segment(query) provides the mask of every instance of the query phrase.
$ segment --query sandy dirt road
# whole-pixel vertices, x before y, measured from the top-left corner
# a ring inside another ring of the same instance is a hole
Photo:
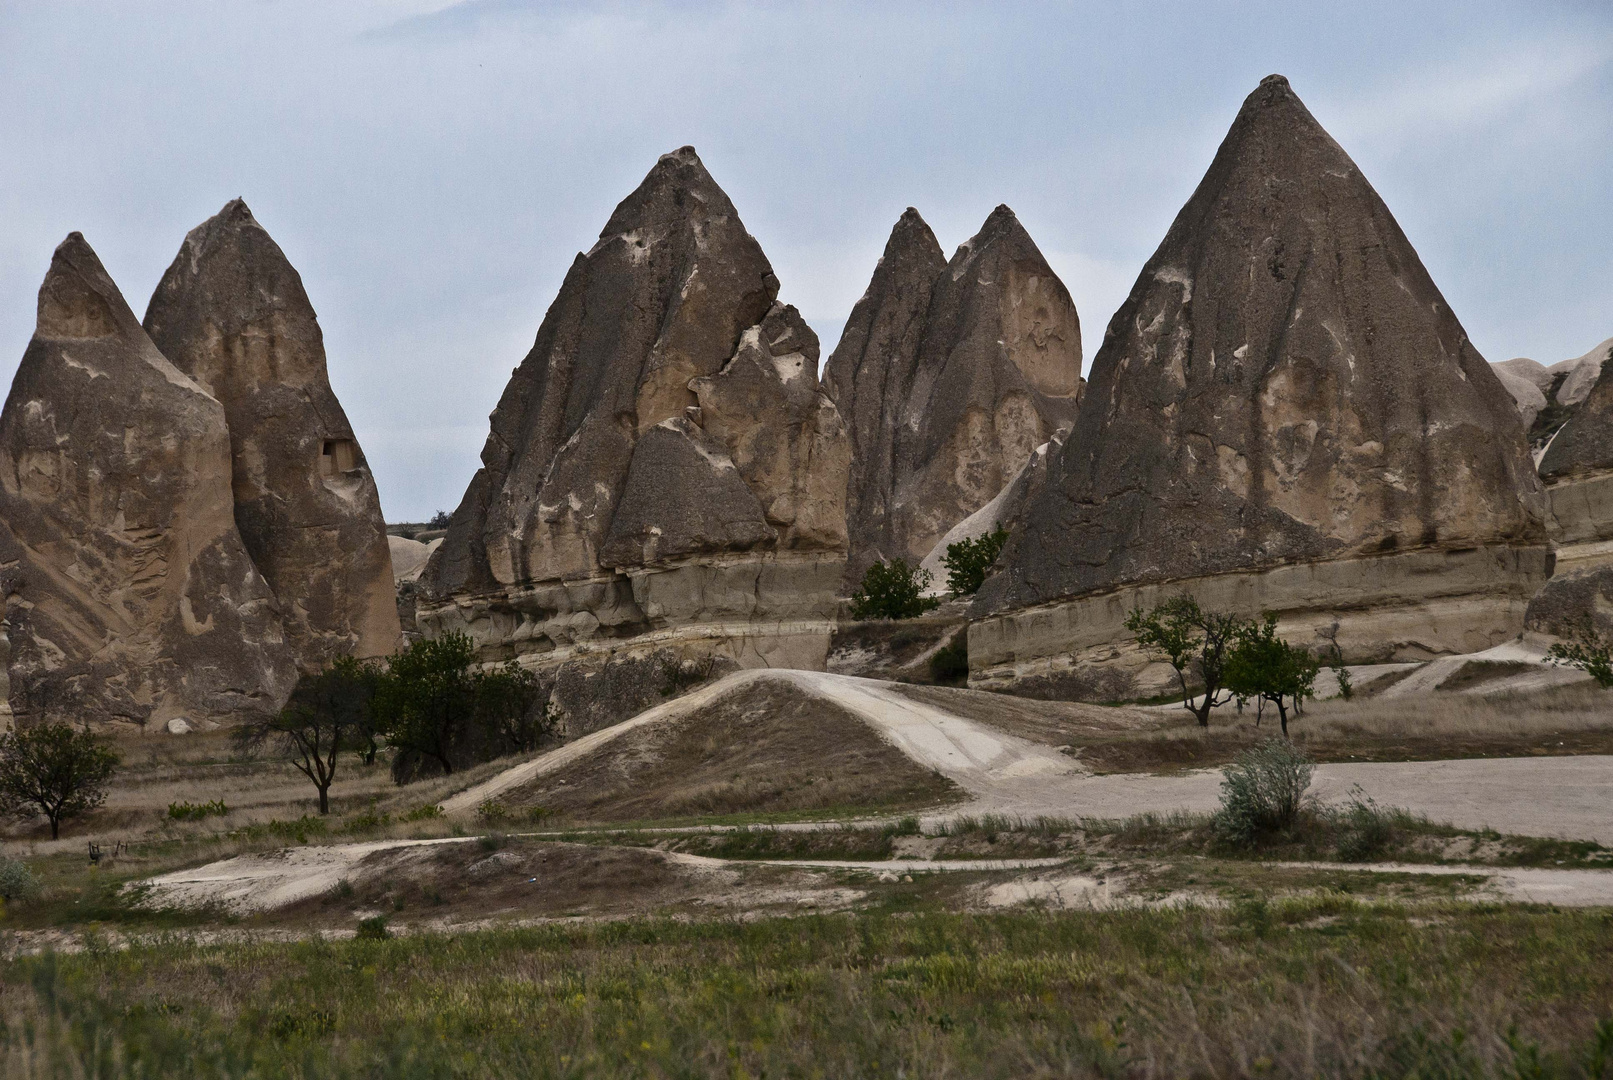
[[[446,813],[460,813],[595,750],[634,727],[680,717],[749,682],[766,679],[789,682],[857,714],[913,760],[938,770],[972,795],[971,803],[928,818],[937,821],[963,814],[1122,818],[1145,812],[1208,811],[1218,806],[1220,772],[1209,770],[1169,776],[1135,774],[1095,776],[1051,746],[1025,740],[899,694],[883,681],[817,672],[764,669],[735,673],[698,691],[513,768],[442,803]],[[1613,756],[1580,756],[1320,765],[1311,789],[1325,801],[1343,801],[1355,785],[1381,805],[1399,807],[1464,828],[1492,828],[1505,833],[1590,840],[1613,846]]]

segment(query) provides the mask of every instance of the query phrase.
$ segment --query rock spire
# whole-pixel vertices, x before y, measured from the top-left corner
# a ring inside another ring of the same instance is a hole
[[[176,718],[236,719],[278,709],[296,676],[271,591],[249,557],[235,523],[231,493],[231,451],[225,408],[155,347],[83,237],[74,232],[58,247],[39,294],[37,325],[0,416],[0,554],[10,645],[10,702],[24,723],[44,718],[162,724]]]
[[[1248,97],[1206,174],[1110,323],[1075,427],[1005,558],[1007,569],[982,590],[982,608],[1000,610],[1134,584],[1406,551],[1544,542],[1543,504],[1512,399],[1474,347],[1376,191],[1280,76],[1271,76]]]
[[[288,640],[303,669],[314,671],[339,655],[382,656],[395,651],[400,635],[388,543],[375,482],[351,426],[329,383],[321,329],[297,271],[241,199],[237,199],[189,233],[150,300],[143,326],[167,358],[224,404],[233,452],[234,517],[251,557],[278,598]]]
[[[1035,448],[1073,421],[1082,386],[1080,322],[1072,299],[1011,209],[1000,205],[943,266],[933,234],[911,207],[898,221],[867,292],[855,307],[839,346],[829,361],[826,383],[852,428],[856,453],[847,499],[852,551],[847,580],[854,582],[874,559],[901,557],[917,563],[948,530],[991,500],[1016,474]]]

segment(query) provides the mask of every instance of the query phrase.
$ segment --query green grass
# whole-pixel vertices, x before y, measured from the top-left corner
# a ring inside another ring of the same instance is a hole
[[[1095,914],[912,915],[576,925],[364,940],[198,946],[169,941],[26,958],[0,965],[0,1075],[26,1077],[456,1077],[1335,1076],[1609,1076],[1613,1059],[1613,920],[1606,913],[1449,905],[1405,910],[1335,896],[1277,903],[1254,898],[1224,910],[1176,909]]]

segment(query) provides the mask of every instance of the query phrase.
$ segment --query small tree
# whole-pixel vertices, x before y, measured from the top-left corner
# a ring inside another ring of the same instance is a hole
[[[1548,649],[1547,658],[1553,664],[1577,668],[1592,676],[1602,689],[1613,689],[1613,642],[1597,630],[1592,622],[1587,618],[1574,628],[1569,641],[1556,643]]]
[[[941,600],[921,595],[931,582],[931,573],[919,567],[911,567],[904,559],[896,559],[889,562],[877,561],[866,572],[860,587],[852,596],[852,617],[859,620],[874,619],[900,619],[918,616],[939,606]]]
[[[40,813],[50,821],[52,839],[58,839],[61,822],[98,807],[105,800],[105,787],[120,763],[119,753],[86,731],[75,731],[69,724],[48,723],[0,736],[0,812],[23,820]]]
[[[491,671],[478,670],[474,643],[466,634],[454,632],[439,638],[417,641],[391,659],[372,702],[378,726],[398,752],[393,761],[394,778],[400,782],[415,776],[422,759],[433,763],[448,775],[466,763],[533,748],[552,725],[552,714],[535,710],[541,694],[537,678],[513,662]]]
[[[1144,649],[1165,658],[1177,673],[1185,708],[1194,714],[1201,727],[1207,727],[1210,711],[1232,698],[1223,686],[1228,652],[1248,625],[1233,615],[1204,611],[1190,595],[1183,594],[1167,600],[1147,612],[1137,607],[1127,616],[1126,625]],[[1189,676],[1195,670],[1204,690],[1196,705],[1191,690]]]
[[[1320,669],[1320,661],[1309,651],[1289,644],[1276,635],[1276,616],[1268,613],[1262,623],[1245,626],[1227,657],[1224,681],[1232,694],[1241,700],[1254,699],[1271,702],[1278,707],[1283,737],[1288,736],[1288,711],[1290,706],[1299,711],[1303,701],[1314,697],[1314,681]]]
[[[1000,526],[993,531],[974,539],[966,538],[948,546],[942,561],[947,570],[948,590],[955,596],[974,595],[983,584],[1009,535],[1008,530]]]
[[[373,668],[349,657],[339,659],[323,672],[301,677],[286,706],[277,713],[237,728],[234,738],[243,749],[270,742],[316,786],[320,815],[329,814],[329,790],[335,779],[340,755],[352,749],[373,762],[375,733],[371,707],[376,684]]]
[[[444,529],[448,528],[451,522],[451,517],[448,512],[439,509],[430,519],[428,524],[431,529]]]

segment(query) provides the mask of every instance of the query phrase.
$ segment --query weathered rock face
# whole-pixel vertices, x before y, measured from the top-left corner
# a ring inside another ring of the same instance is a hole
[[[1554,576],[1529,602],[1526,612],[1526,629],[1567,638],[1588,627],[1606,636],[1613,635],[1613,565],[1590,566]]]
[[[321,331],[297,271],[239,198],[189,234],[151,299],[143,324],[162,353],[225,406],[232,446],[235,519],[250,555],[279,600],[288,640],[302,668],[313,672],[338,655],[381,656],[395,651],[400,638],[388,543],[374,480],[328,378]]]
[[[1512,400],[1473,346],[1377,193],[1278,75],[1250,94],[1213,163],[1109,325],[1075,426],[996,574],[983,588],[975,610],[990,613],[1126,589],[1347,560],[1374,560],[1379,581],[1397,577],[1382,560],[1409,556],[1428,573],[1447,560],[1481,560],[1446,579],[1477,605],[1471,619],[1448,609],[1432,630],[1400,629],[1380,645],[1390,651],[1438,650],[1521,629],[1522,601],[1549,571],[1543,501]],[[1393,603],[1394,597],[1346,596],[1354,576],[1340,569],[1265,589],[1261,598],[1279,611]],[[1013,632],[998,625],[970,638],[971,662],[1006,664]],[[1053,647],[1051,630],[1034,649]],[[1431,601],[1427,581],[1413,592]],[[1364,637],[1351,647],[1374,651]]]
[[[1496,365],[1504,385],[1513,395],[1525,420],[1529,441],[1538,463],[1556,435],[1579,410],[1599,378],[1604,364],[1613,354],[1613,339],[1608,339],[1581,356],[1546,366],[1526,357],[1515,358]],[[1538,399],[1521,387],[1516,380],[1528,382],[1538,394]]]
[[[1513,400],[1522,424],[1526,430],[1531,429],[1536,419],[1547,406],[1547,400],[1536,380],[1530,378],[1527,372],[1519,372],[1520,362],[1540,366],[1526,357],[1507,362],[1515,367],[1509,368],[1504,364],[1494,365],[1495,374]]]
[[[850,448],[839,414],[817,383],[818,340],[792,307],[775,302],[779,286],[763,253],[690,147],[663,157],[636,191],[619,205],[594,248],[578,258],[492,417],[482,465],[423,575],[416,617],[425,634],[463,628],[477,640],[486,656],[517,655],[550,668],[591,652],[600,664],[638,662],[671,641],[694,641],[739,663],[821,666],[846,551],[844,499]]]
[[[57,249],[39,295],[37,326],[0,417],[0,555],[9,629],[10,704],[24,723],[45,717],[163,724],[176,716],[225,720],[278,709],[297,677],[293,655],[284,639],[274,597],[252,562],[236,528],[231,490],[231,450],[224,406],[159,353],[83,238],[75,232]]]
[[[1566,564],[1613,561],[1613,553],[1581,547],[1613,539],[1613,355],[1604,356],[1599,364],[1580,364],[1571,372],[1571,378],[1592,370],[1599,375],[1569,418],[1550,440],[1539,462],[1539,474],[1545,481]],[[1604,343],[1613,351],[1613,342]]]
[[[851,538],[850,583],[879,557],[920,561],[947,530],[980,508],[1002,489],[1034,449],[1074,419],[1082,387],[1080,326],[1073,300],[1010,209],[1000,205],[945,266],[939,266],[940,248],[916,212],[909,209],[895,227],[868,291],[854,309],[841,342],[829,362],[825,382],[853,430],[855,464],[847,499]]]

